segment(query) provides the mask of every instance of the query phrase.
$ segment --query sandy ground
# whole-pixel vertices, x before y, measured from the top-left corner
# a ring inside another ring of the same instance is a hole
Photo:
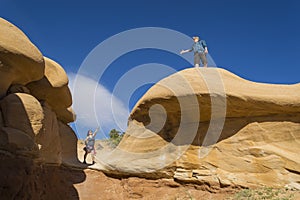
[[[161,200],[178,199],[176,200],[193,199],[206,199],[204,200],[226,199],[233,195],[229,192],[215,193],[211,193],[203,190],[192,185],[183,186],[177,183],[172,180],[166,179],[154,180],[150,180],[138,178],[116,179],[108,177],[101,172],[96,171],[87,169],[83,172],[85,172],[86,176],[86,180],[84,182],[74,185],[78,192],[80,199],[88,199],[92,200],[101,199],[105,200],[108,199],[115,200],[132,199]]]

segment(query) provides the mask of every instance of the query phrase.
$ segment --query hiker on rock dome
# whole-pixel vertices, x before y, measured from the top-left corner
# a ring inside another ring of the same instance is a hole
[[[207,67],[207,63],[206,54],[208,53],[208,49],[205,40],[199,40],[201,39],[197,36],[195,36],[194,38],[193,36],[194,43],[191,49],[183,50],[179,53],[182,54],[189,52],[194,52],[194,66],[196,67],[200,67],[200,59],[204,67]]]

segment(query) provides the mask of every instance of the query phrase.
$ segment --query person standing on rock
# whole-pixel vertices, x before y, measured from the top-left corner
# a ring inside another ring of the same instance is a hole
[[[194,66],[196,67],[200,67],[200,59],[204,67],[207,67],[207,63],[206,54],[208,53],[208,49],[205,40],[199,40],[201,39],[197,36],[195,36],[194,38],[193,36],[194,43],[191,49],[183,50],[179,53],[182,54],[189,52],[194,52]]]
[[[89,153],[91,153],[92,160],[92,164],[95,164],[94,157],[95,159],[96,151],[94,146],[95,144],[95,137],[99,129],[98,127],[95,131],[96,132],[92,132],[91,130],[88,131],[87,136],[85,140],[85,144],[84,151],[85,149],[84,159],[83,163],[86,164],[87,164],[86,162],[86,158]]]

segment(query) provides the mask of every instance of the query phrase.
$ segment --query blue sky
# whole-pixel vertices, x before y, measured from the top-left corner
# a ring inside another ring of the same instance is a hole
[[[229,0],[161,1],[157,0],[147,1],[94,1],[90,0],[82,1],[63,1],[53,0],[49,1],[27,0],[1,0],[0,15],[22,29],[43,54],[57,61],[64,67],[68,74],[76,74],[79,67],[90,51],[103,41],[112,36],[126,30],[142,27],[161,27],[175,30],[190,36],[197,35],[206,40],[210,54],[218,66],[233,72],[240,76],[249,80],[261,82],[290,84],[299,82],[300,67],[298,58],[300,54],[300,3],[296,0],[277,1],[265,0]],[[188,63],[167,52],[148,49],[148,50],[132,52],[121,57],[112,63],[105,76],[99,81],[107,93],[112,92],[115,84],[120,77],[134,66],[152,62],[165,64],[179,70],[190,67]],[[129,105],[124,105],[131,109],[140,96],[148,89],[150,85],[142,87],[133,94]],[[106,127],[103,131],[107,132],[110,127]],[[190,47],[186,45],[183,49]]]

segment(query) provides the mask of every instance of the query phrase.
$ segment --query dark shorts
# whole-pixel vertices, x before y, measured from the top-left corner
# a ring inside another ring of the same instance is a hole
[[[88,153],[94,154],[95,156],[96,152],[94,148],[95,147],[87,146],[82,149]]]
[[[200,67],[200,59],[203,65],[205,65],[207,64],[206,54],[204,53],[200,53],[196,52],[195,54],[194,52],[194,62],[195,66],[197,64],[199,64]]]

